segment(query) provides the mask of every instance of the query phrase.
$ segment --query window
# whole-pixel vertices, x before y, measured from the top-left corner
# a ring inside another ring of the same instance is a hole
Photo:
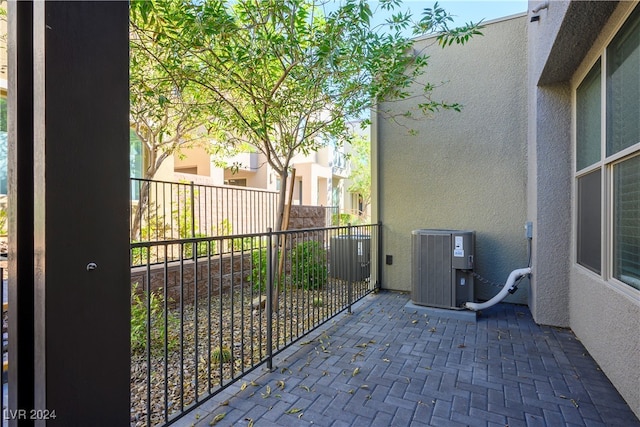
[[[247,185],[247,180],[245,179],[229,179],[224,181],[225,185],[229,185],[246,187]]]
[[[577,115],[580,119],[577,124],[576,135],[577,146],[576,147],[576,155],[577,169],[579,170],[591,165],[599,161],[601,157],[601,137],[600,133],[601,125],[601,78],[600,61],[598,60],[589,73],[577,89],[576,100]]]
[[[639,142],[640,136],[640,8],[636,7],[635,11],[610,44],[607,51],[607,156],[612,155]]]
[[[577,199],[578,203],[577,234],[577,262],[597,273],[601,273],[601,211],[600,207],[601,199],[601,174],[599,168],[597,170],[578,178],[578,184]]]
[[[598,59],[575,90],[576,129],[576,262],[607,279],[611,278],[640,290],[640,5],[633,12],[606,48],[602,58]]]
[[[142,142],[138,137],[132,128],[130,131],[130,178],[143,178],[143,146]],[[132,179],[131,186],[131,200],[139,200],[140,187],[140,183]]]
[[[613,166],[613,207],[614,211],[613,218],[613,258],[614,262],[613,277],[640,290],[640,155],[636,156]]]

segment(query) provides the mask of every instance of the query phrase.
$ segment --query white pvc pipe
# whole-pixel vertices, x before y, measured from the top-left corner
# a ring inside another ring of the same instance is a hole
[[[544,1],[546,2],[541,3],[531,10],[532,13],[537,13],[543,9],[547,9],[549,6],[549,1]]]
[[[468,302],[463,305],[470,310],[476,311],[488,308],[498,303],[504,299],[508,294],[511,290],[515,288],[515,281],[520,277],[531,273],[531,268],[527,267],[528,268],[523,268],[512,271],[508,277],[507,281],[505,285],[498,294],[488,301],[482,303],[478,303]]]

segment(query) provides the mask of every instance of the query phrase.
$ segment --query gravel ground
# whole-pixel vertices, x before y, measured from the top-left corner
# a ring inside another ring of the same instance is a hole
[[[151,370],[151,381],[148,387],[147,352],[142,350],[132,353],[131,372],[131,427],[140,427],[148,424],[147,401],[151,402],[151,426],[164,421],[165,405],[168,409],[169,417],[195,402],[196,394],[201,397],[207,396],[254,366],[265,360],[267,352],[266,339],[267,323],[266,312],[259,299],[248,290],[243,293],[239,291],[221,298],[212,298],[211,305],[204,301],[196,308],[192,305],[183,309],[183,321],[180,320],[180,309],[170,310],[167,322],[169,326],[169,348],[165,355],[163,342],[153,347],[149,355]],[[306,333],[347,305],[347,285],[338,281],[319,290],[310,291],[299,289],[284,291],[280,295],[278,312],[273,314],[273,345],[281,348]],[[214,357],[219,347],[232,349],[231,361],[221,361]],[[368,288],[368,282],[358,282],[354,287],[353,295],[362,296]],[[182,328],[182,345],[180,345],[180,332]]]

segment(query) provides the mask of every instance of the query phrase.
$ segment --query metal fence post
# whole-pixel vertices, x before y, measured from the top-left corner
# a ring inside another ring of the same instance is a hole
[[[194,187],[194,183],[192,180],[190,183],[190,193],[191,203],[190,207],[191,219],[191,226],[192,238],[195,238],[195,206]]]
[[[353,252],[354,250],[352,234],[352,226],[350,222],[348,225],[348,245],[347,243],[348,251],[348,267],[347,271],[348,279],[348,313],[351,314],[352,313],[353,291],[353,279],[354,261]]]
[[[266,338],[267,344],[267,367],[270,372],[273,368],[273,330],[272,319],[273,309],[272,305],[273,291],[273,270],[272,266],[273,254],[273,246],[272,248],[273,240],[272,229],[270,226],[267,230],[268,233],[267,237],[266,260],[266,301],[265,305],[266,311],[266,322],[267,334]]]

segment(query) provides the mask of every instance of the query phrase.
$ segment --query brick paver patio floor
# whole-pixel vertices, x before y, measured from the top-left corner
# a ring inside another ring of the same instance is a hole
[[[501,304],[484,311],[475,323],[425,315],[405,307],[410,295],[390,292],[382,292],[367,297],[354,306],[352,315],[342,314],[276,357],[273,372],[257,370],[176,422],[176,426],[326,426],[616,426],[640,426],[638,419],[570,330],[535,325],[527,306]]]

